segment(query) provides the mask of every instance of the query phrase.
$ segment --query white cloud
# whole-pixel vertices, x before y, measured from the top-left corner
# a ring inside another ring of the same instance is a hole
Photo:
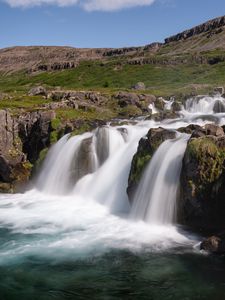
[[[70,6],[74,5],[78,5],[88,11],[111,11],[120,10],[126,8],[134,7],[139,6],[145,6],[153,4],[156,0],[1,0],[4,2],[8,4],[12,7],[30,7],[44,5]]]
[[[77,4],[78,2],[78,0],[2,0],[7,3],[12,7],[28,7],[44,5],[44,4],[49,5],[67,6]]]
[[[150,5],[156,0],[85,0],[87,1],[83,1],[83,5],[86,10],[91,11],[95,10],[110,11],[119,10],[125,8],[133,7],[138,6]]]

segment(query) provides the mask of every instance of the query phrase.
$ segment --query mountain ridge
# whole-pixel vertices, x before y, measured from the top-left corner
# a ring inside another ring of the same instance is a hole
[[[28,73],[63,70],[76,68],[82,61],[88,61],[99,60],[103,63],[113,58],[122,58],[126,63],[136,64],[175,63],[180,61],[180,54],[190,53],[194,54],[193,60],[199,62],[208,60],[199,58],[199,55],[208,51],[218,50],[225,51],[225,16],[221,16],[167,38],[164,43],[155,42],[144,46],[136,47],[112,48],[76,48],[68,46],[17,46],[0,49],[0,72],[9,73],[24,70]]]

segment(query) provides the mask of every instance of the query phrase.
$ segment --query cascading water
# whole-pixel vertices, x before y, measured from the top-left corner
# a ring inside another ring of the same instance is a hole
[[[172,224],[176,219],[176,205],[177,193],[179,185],[179,180],[184,152],[185,152],[186,146],[189,136],[185,134],[181,134],[175,140],[166,140],[158,149],[151,160],[139,185],[138,189],[135,196],[131,214],[133,218],[142,219],[149,223],[162,225],[163,224]]]
[[[164,142],[157,151],[141,182],[136,198],[139,197],[132,209],[132,215],[147,222],[133,222],[128,217],[130,207],[126,192],[128,177],[133,156],[136,152],[139,140],[146,135],[149,129],[162,127],[175,130],[191,123],[202,125],[208,123],[208,119],[202,120],[200,113],[196,120],[190,119],[197,114],[186,111],[187,117],[159,122],[151,120],[133,120],[130,125],[112,126],[104,126],[92,132],[73,137],[66,135],[55,145],[50,150],[45,161],[37,182],[37,188],[22,195],[0,195],[0,224],[25,238],[19,238],[12,248],[7,243],[0,252],[4,260],[4,252],[9,257],[43,253],[43,252],[56,255],[71,252],[79,256],[96,249],[97,253],[106,249],[112,248],[141,249],[143,244],[157,249],[160,247],[168,249],[177,243],[192,244],[192,240],[178,232],[175,226],[163,226],[174,221],[176,193],[178,188],[180,164],[187,140],[187,136],[181,136],[174,140]],[[222,122],[223,114],[216,114]],[[34,234],[36,241],[30,240]],[[159,225],[156,229],[153,223]],[[170,106],[172,102],[165,104]],[[165,237],[169,238],[165,243]]]
[[[208,96],[201,96],[195,97],[188,99],[187,100],[183,109],[183,111],[193,114],[208,114],[221,113],[225,113],[225,98],[224,98],[219,95],[216,95],[212,97]]]
[[[174,102],[174,98],[169,99],[171,100],[167,100],[163,99],[163,100],[165,104],[165,109],[170,111],[172,107],[172,105]]]
[[[45,193],[56,195],[72,194],[81,197],[99,202],[106,205],[113,211],[127,211],[129,207],[128,199],[125,186],[126,186],[132,158],[136,150],[138,141],[147,131],[146,127],[139,127],[138,129],[134,126],[115,127],[106,126],[96,129],[93,133],[86,133],[80,136],[73,137],[65,136],[53,147],[48,156],[45,164],[38,180],[38,188]]]
[[[88,168],[87,173],[95,170],[97,166],[97,160],[95,152],[91,150],[93,150],[92,139],[93,141],[93,135],[89,133],[85,133],[85,134],[81,136],[76,136],[69,139],[69,135],[64,136],[57,144],[53,146],[46,158],[42,171],[37,182],[37,185],[40,190],[48,194],[62,195],[68,193],[74,185],[79,177],[79,173],[81,172],[79,168],[79,152],[83,141],[87,140],[91,140],[91,145],[89,150],[90,156],[89,161],[87,157],[85,158],[88,165],[82,168]],[[74,164],[78,163],[75,168]]]
[[[156,108],[154,103],[152,103],[149,105],[149,109],[151,110],[152,115],[159,113],[158,112],[158,110]]]

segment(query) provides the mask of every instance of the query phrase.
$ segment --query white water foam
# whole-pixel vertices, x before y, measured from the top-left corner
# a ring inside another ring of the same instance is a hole
[[[168,221],[167,217],[163,216],[159,224],[149,224],[142,221],[136,221],[128,219],[129,204],[126,192],[128,175],[132,158],[137,148],[139,139],[147,133],[150,128],[164,127],[170,129],[175,129],[187,126],[191,123],[203,125],[212,121],[210,116],[217,117],[221,125],[225,123],[224,115],[220,113],[211,115],[208,109],[208,118],[205,118],[205,107],[190,111],[187,106],[180,118],[173,120],[165,120],[161,122],[140,120],[136,125],[130,125],[114,127],[108,126],[90,133],[75,137],[65,136],[50,150],[37,183],[38,189],[23,194],[9,195],[0,195],[0,228],[3,238],[0,247],[0,263],[31,255],[36,255],[44,257],[71,257],[78,258],[101,254],[112,249],[127,249],[131,251],[161,251],[171,249],[178,246],[191,247],[195,244],[196,239],[182,232],[175,226],[161,224],[167,219],[166,223],[170,223],[172,212]],[[166,175],[166,161],[162,170],[162,175],[157,179],[154,193],[155,203],[143,218],[147,217],[147,221],[155,216],[161,218],[157,198],[162,201],[157,191],[163,192],[164,188],[174,191],[170,195],[176,195],[175,180],[178,175],[171,166],[167,168],[172,172]],[[174,157],[179,158],[183,151],[185,141],[179,140],[165,143],[168,152],[168,162],[172,162]],[[83,160],[83,145],[88,148],[88,162],[84,170],[76,166],[80,156]],[[174,211],[171,204],[169,211]],[[3,239],[5,230],[7,238]],[[157,166],[158,171],[163,166]],[[179,170],[176,165],[175,170]]]
[[[86,258],[93,255],[100,255],[112,250],[128,250],[133,252],[148,251],[168,251],[177,247],[183,247],[191,249],[196,242],[196,238],[188,237],[183,234],[176,227],[170,226],[150,226],[143,222],[133,222],[127,219],[109,213],[106,207],[98,203],[89,201],[84,204],[84,199],[74,196],[48,196],[41,194],[36,191],[32,191],[24,195],[16,195],[0,196],[0,220],[1,228],[8,228],[13,238],[0,246],[0,264],[17,261],[32,255],[58,260],[67,258],[74,259]]]
[[[185,134],[180,134],[177,139],[171,140],[167,140],[161,144],[148,165],[139,185],[138,189],[135,196],[131,214],[135,219],[143,219],[147,222],[153,224],[159,224],[159,225],[176,223],[176,205],[177,193],[179,186],[179,181],[183,157],[189,136]]]

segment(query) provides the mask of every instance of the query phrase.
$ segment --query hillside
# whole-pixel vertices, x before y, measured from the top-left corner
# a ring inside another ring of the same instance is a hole
[[[45,46],[15,47],[0,50],[0,91],[8,93],[28,91],[34,85],[44,85],[48,88],[60,87],[65,89],[108,90],[129,89],[139,81],[144,82],[147,90],[151,93],[158,95],[167,96],[177,93],[203,92],[209,90],[216,85],[224,85],[225,51],[225,16],[207,22],[166,39],[164,43],[154,43],[146,46],[115,49],[81,49],[69,47],[49,47]]]

